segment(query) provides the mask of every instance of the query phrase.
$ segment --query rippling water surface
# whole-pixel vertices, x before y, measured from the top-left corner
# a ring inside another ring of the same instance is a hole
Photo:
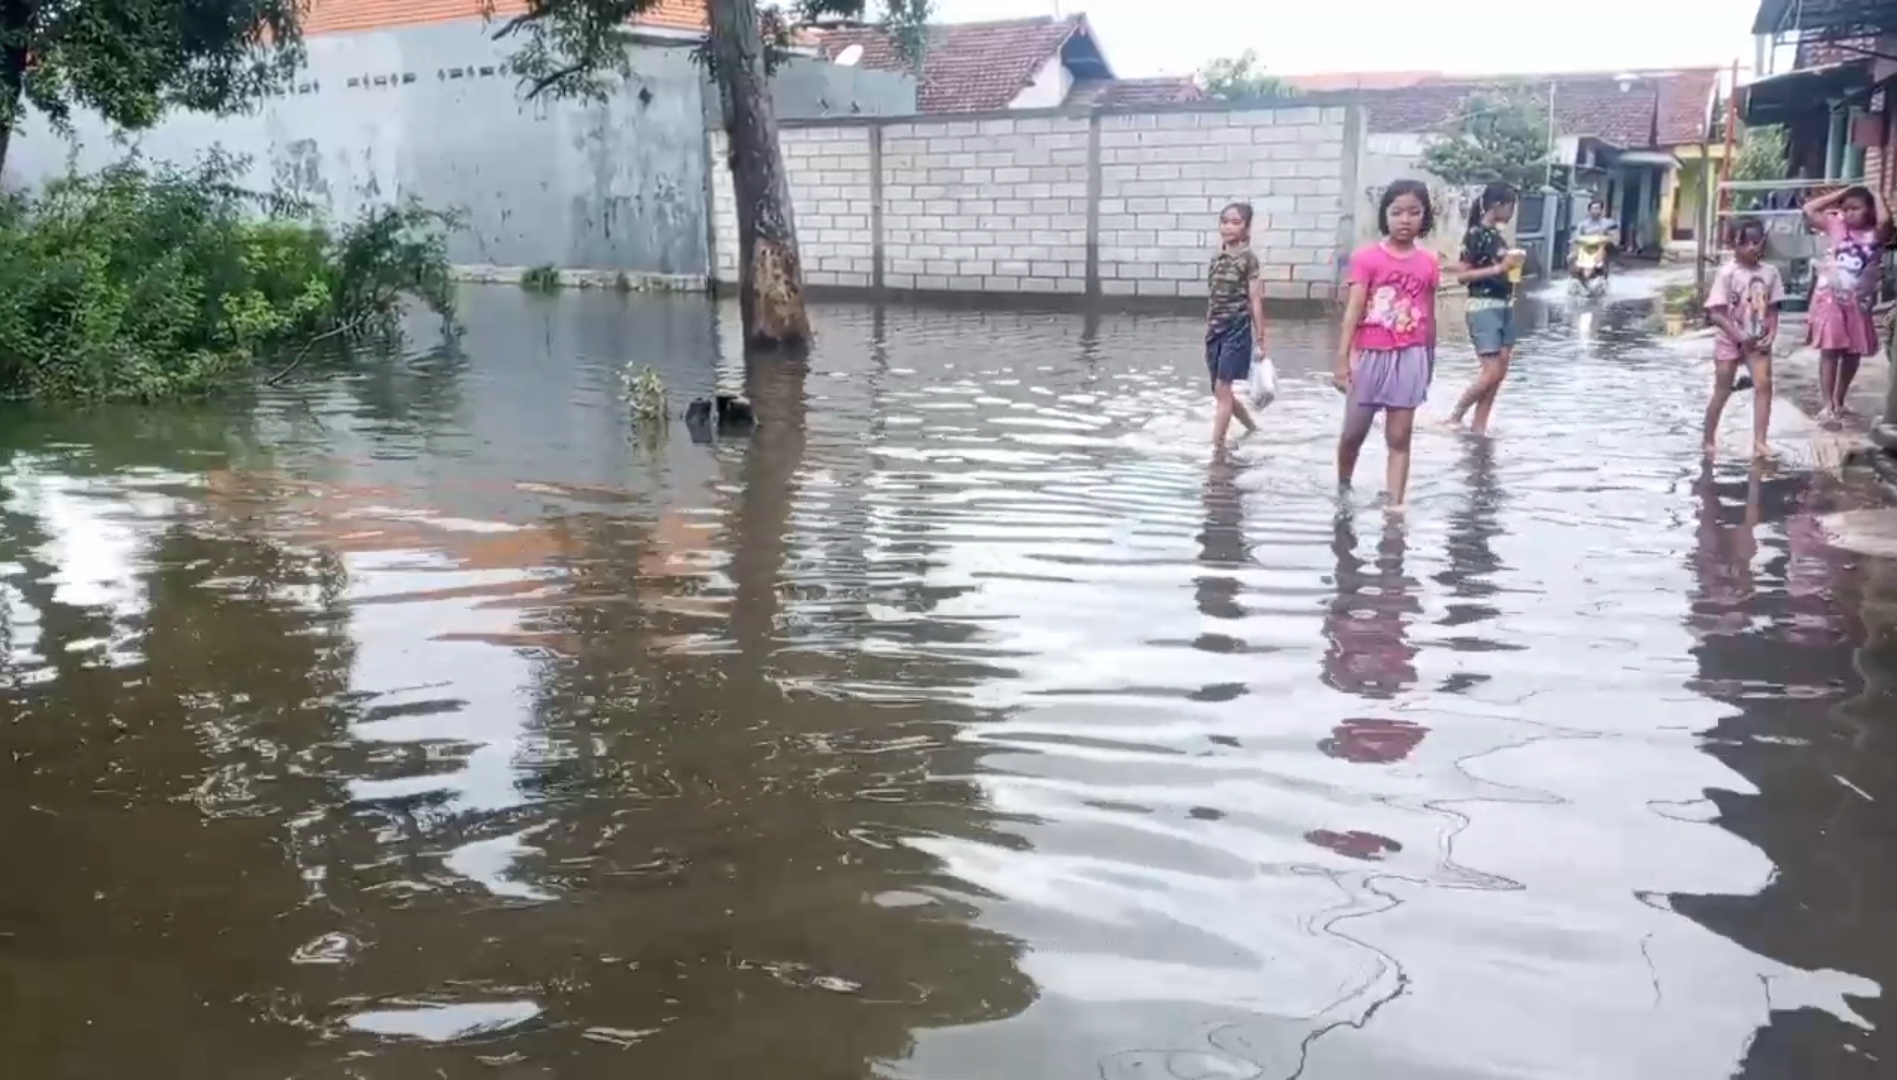
[[[1889,1077],[1897,1066],[1883,984],[1897,969],[1892,682],[1897,570],[1826,546],[1818,517],[1867,501],[1858,487],[1799,467],[1701,469],[1695,449],[1705,370],[1649,336],[1640,304],[1575,317],[1537,307],[1490,444],[1423,431],[1409,520],[1337,501],[1328,478],[1339,403],[1324,379],[1330,331],[1315,323],[1274,327],[1284,395],[1232,460],[1210,464],[1194,319],[824,306],[814,359],[750,372],[764,425],[752,439],[696,444],[682,423],[654,439],[630,423],[621,370],[653,365],[680,400],[746,375],[730,346],[734,313],[692,299],[470,293],[462,346],[208,410],[8,415],[0,432],[0,1073],[39,1078],[723,1077],[985,1079]],[[1438,377],[1439,408],[1471,373],[1459,346]]]

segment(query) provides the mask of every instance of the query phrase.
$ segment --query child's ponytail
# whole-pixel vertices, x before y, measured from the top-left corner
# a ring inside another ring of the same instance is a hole
[[[1496,207],[1512,205],[1518,202],[1519,196],[1515,188],[1506,182],[1498,180],[1487,184],[1471,207],[1468,224],[1472,229],[1482,224],[1488,212]]]

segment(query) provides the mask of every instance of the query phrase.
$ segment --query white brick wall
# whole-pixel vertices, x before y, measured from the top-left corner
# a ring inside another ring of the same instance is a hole
[[[1249,200],[1256,210],[1252,242],[1264,265],[1268,295],[1286,300],[1331,297],[1346,204],[1351,202],[1360,155],[1346,128],[1346,108],[1301,106],[1223,112],[1164,111],[1100,116],[1099,276],[1104,295],[1186,297],[1201,294],[1207,259],[1216,243],[1217,211],[1229,201]],[[1090,117],[1041,115],[977,120],[917,118],[882,127],[883,273],[890,289],[1080,294],[1086,286]],[[869,286],[874,272],[868,128],[860,125],[784,128],[783,145],[806,271],[811,284]],[[713,134],[717,280],[735,280],[736,225],[721,135]]]
[[[945,122],[928,120],[891,124],[884,129],[882,152],[884,212],[885,280],[887,287],[1000,292],[1083,293],[1086,281],[1088,120],[1082,116]]]
[[[869,288],[873,274],[873,244],[869,129],[861,126],[786,127],[779,134],[807,284]],[[738,246],[736,212],[723,132],[712,132],[713,216],[715,235],[715,279],[728,284],[737,281]]]
[[[1191,296],[1204,291],[1203,276],[1217,237],[1217,212],[1231,201],[1250,201],[1255,210],[1252,243],[1264,266],[1268,296],[1288,299],[1327,298],[1332,292],[1347,176],[1344,108],[1292,107],[1226,112],[1168,112],[1104,116],[1101,121],[1100,275],[1105,295]]]

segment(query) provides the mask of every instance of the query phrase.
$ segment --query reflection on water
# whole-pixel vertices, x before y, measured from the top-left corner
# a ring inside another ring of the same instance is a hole
[[[1897,570],[1827,547],[1817,521],[1866,494],[1792,472],[1697,469],[1698,372],[1653,340],[1638,306],[1534,314],[1497,443],[1420,434],[1410,519],[1339,507],[1328,482],[1336,403],[1324,380],[1325,326],[1278,327],[1282,398],[1239,454],[1208,463],[1191,319],[827,307],[810,363],[745,365],[729,348],[733,314],[684,298],[530,295],[482,291],[458,346],[204,410],[14,415],[0,440],[0,839],[14,884],[0,900],[0,1057],[8,1076],[778,1075],[792,1077],[1867,1077],[1887,1074],[1893,861],[1883,810],[1897,794],[1889,746]],[[695,445],[686,429],[635,432],[618,374],[627,363],[658,368],[678,401],[742,377],[766,421],[752,438]]]

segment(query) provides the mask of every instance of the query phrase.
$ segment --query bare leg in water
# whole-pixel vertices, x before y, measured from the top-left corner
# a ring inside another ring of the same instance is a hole
[[[1354,401],[1347,401],[1345,423],[1338,443],[1338,482],[1340,490],[1349,489],[1352,483],[1360,452],[1374,422],[1376,409],[1357,405]]]
[[[1231,420],[1235,418],[1248,434],[1256,432],[1257,427],[1248,410],[1235,391],[1234,383],[1222,380],[1214,383],[1215,407],[1212,441],[1215,448],[1224,447]]]
[[[1841,353],[1838,358],[1837,370],[1834,388],[1834,395],[1830,402],[1831,409],[1834,414],[1841,416],[1847,412],[1848,393],[1861,364],[1860,356],[1853,353]]]
[[[1477,376],[1458,402],[1450,418],[1450,424],[1459,426],[1470,409],[1476,409],[1472,431],[1479,435],[1486,434],[1493,408],[1501,386],[1508,373],[1513,350],[1505,350],[1499,353],[1479,357],[1480,369]]]
[[[1411,441],[1414,424],[1415,410],[1392,408],[1386,411],[1384,425],[1387,453],[1386,488],[1388,496],[1387,509],[1393,512],[1405,511],[1411,459]],[[1478,413],[1478,424],[1482,424],[1482,415]]]
[[[1834,402],[1838,399],[1837,388],[1842,354],[1834,350],[1827,350],[1821,353],[1819,377],[1821,396],[1820,420],[1831,420],[1835,415]]]

